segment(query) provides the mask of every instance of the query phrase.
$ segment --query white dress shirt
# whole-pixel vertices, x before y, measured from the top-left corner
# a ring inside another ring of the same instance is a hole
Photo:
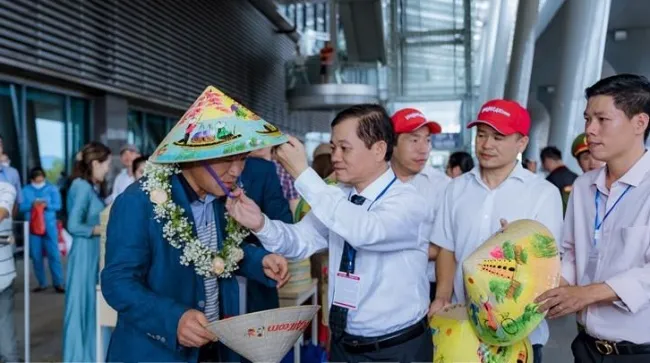
[[[16,190],[9,182],[0,182],[0,209],[5,209],[9,214],[10,216],[0,221],[0,236],[6,237],[12,235],[13,229],[11,214],[13,210],[14,203],[16,199]],[[10,244],[6,245],[0,245],[0,292],[1,292],[11,285],[16,275],[15,265],[13,256],[14,246]]]
[[[603,282],[611,287],[619,297],[620,301],[590,305],[578,314],[578,320],[585,328],[588,334],[599,339],[614,341],[628,341],[638,344],[650,344],[650,336],[650,282],[650,152],[646,152],[644,156],[623,176],[607,188],[606,183],[606,167],[586,173],[576,180],[568,203],[562,242],[565,252],[562,262],[562,275],[569,284],[581,286],[594,282]],[[594,246],[595,198],[599,190],[599,217],[601,237],[596,244],[599,258],[592,271],[588,271],[590,255]],[[608,217],[603,220],[606,211],[610,211]]]
[[[135,181],[134,177],[129,175],[125,167],[116,177],[113,184],[112,194],[107,202],[107,205],[111,203]]]
[[[454,281],[454,302],[465,303],[462,263],[484,242],[501,228],[500,218],[510,222],[521,219],[529,219],[538,221],[547,227],[558,242],[562,232],[563,213],[561,196],[558,189],[553,184],[523,168],[520,163],[516,163],[512,173],[495,189],[490,189],[483,181],[480,175],[479,166],[451,181],[445,193],[433,233],[432,241],[442,247],[455,253],[457,268]],[[549,336],[548,326],[545,320],[529,337],[532,344],[545,344]]]
[[[348,311],[346,332],[356,336],[373,337],[388,334],[415,324],[426,315],[429,303],[429,283],[424,273],[427,263],[428,242],[424,237],[422,230],[426,216],[426,209],[421,207],[421,196],[412,185],[396,180],[378,200],[380,193],[395,179],[395,173],[390,168],[359,194],[367,199],[363,205],[356,205],[348,201],[349,197],[357,192],[354,188],[340,184],[329,186],[319,177],[313,169],[309,168],[296,179],[295,187],[311,207],[311,211],[298,223],[291,225],[265,218],[264,228],[256,235],[267,250],[297,260],[304,259],[318,251],[329,248],[329,301],[333,301],[336,277],[340,264],[345,240],[356,250],[355,272],[361,279],[358,309]]]
[[[427,217],[424,230],[425,238],[431,242],[429,239],[433,232],[434,221],[441,204],[445,189],[451,180],[447,175],[427,164],[422,171],[414,176],[407,182],[413,185],[424,199],[423,200],[427,205]],[[435,262],[429,261],[427,267],[427,275],[430,282],[435,282]]]

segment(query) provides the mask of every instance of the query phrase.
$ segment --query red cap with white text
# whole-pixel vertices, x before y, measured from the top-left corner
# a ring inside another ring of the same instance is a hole
[[[531,122],[529,114],[527,110],[516,102],[510,100],[496,99],[486,102],[480,109],[477,119],[467,125],[467,129],[480,124],[485,124],[493,128],[499,133],[507,136],[515,133],[519,133],[527,137],[530,130]]]
[[[413,108],[403,108],[405,109],[398,110],[391,118],[394,128],[396,134],[409,133],[414,131],[426,125],[432,134],[436,134],[441,132],[441,127],[437,122],[429,120],[418,110]]]

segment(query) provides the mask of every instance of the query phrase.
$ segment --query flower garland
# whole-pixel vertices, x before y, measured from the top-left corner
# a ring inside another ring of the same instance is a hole
[[[194,233],[193,225],[184,214],[184,209],[175,204],[171,198],[171,177],[181,171],[174,165],[164,165],[147,162],[145,168],[141,184],[142,190],[149,195],[151,201],[154,205],[154,218],[158,223],[163,223],[163,237],[175,248],[184,250],[180,259],[181,265],[188,266],[192,263],[197,274],[206,277],[228,278],[239,268],[238,263],[244,258],[244,253],[240,246],[245,237],[249,235],[249,231],[240,225],[226,213],[226,236],[223,242],[221,250],[214,252],[204,245]]]

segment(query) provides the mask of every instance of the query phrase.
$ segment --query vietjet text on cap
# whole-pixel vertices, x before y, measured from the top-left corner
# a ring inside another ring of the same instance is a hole
[[[523,135],[528,136],[530,129],[530,117],[527,110],[514,101],[498,99],[489,101],[482,106],[476,120],[468,124],[468,129],[479,124],[485,124],[492,127],[498,132],[504,135],[510,135],[515,133],[519,133]]]
[[[403,108],[405,109],[398,110],[391,118],[394,127],[395,133],[399,134],[412,132],[426,125],[432,134],[436,134],[441,132],[441,128],[440,125],[433,121],[427,120],[423,113],[416,109],[412,108]]]

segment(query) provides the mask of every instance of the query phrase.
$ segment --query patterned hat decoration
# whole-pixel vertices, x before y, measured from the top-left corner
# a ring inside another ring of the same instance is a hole
[[[575,138],[573,142],[571,150],[572,150],[572,155],[576,158],[583,152],[588,151],[588,145],[586,135],[585,133],[582,133]]]
[[[151,162],[163,164],[180,163],[206,160],[227,157],[285,143],[289,140],[278,128],[264,120],[213,86],[208,86],[190,107],[157,148],[150,158]]]
[[[527,337],[544,319],[545,314],[537,311],[538,305],[533,301],[545,291],[559,286],[561,269],[558,249],[553,234],[542,224],[533,220],[517,220],[511,222],[501,231],[494,234],[463,262],[463,267],[467,309],[470,316],[476,315],[478,319],[472,319],[471,323],[479,339],[488,345],[505,346],[510,345]]]

